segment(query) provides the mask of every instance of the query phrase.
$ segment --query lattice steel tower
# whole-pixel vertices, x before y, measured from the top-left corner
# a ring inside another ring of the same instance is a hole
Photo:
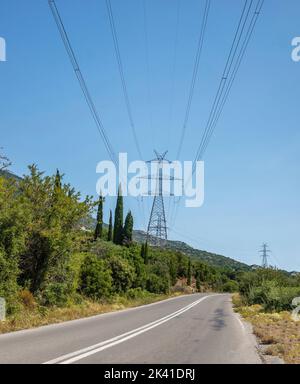
[[[155,244],[153,245],[162,246],[166,243],[167,239],[167,227],[165,211],[164,203],[163,190],[163,164],[166,163],[170,164],[171,162],[165,158],[167,151],[160,155],[156,150],[155,152],[156,158],[147,163],[158,163],[156,176],[151,175],[147,178],[156,180],[155,193],[148,226],[147,235],[147,240]]]
[[[260,250],[260,253],[262,253],[262,268],[268,268],[269,266],[268,261],[268,257],[269,257],[268,253],[271,252],[268,248],[268,246],[265,242],[262,246],[262,250]]]

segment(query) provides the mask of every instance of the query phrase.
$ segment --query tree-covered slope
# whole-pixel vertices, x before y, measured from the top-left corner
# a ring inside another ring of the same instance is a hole
[[[196,249],[183,242],[179,241],[168,240],[165,247],[169,249],[175,250],[183,253],[189,256],[193,259],[205,262],[210,265],[217,267],[226,268],[230,268],[234,270],[250,270],[251,267],[243,263],[237,261],[231,258],[220,255],[202,250]],[[144,242],[146,238],[145,232],[141,231],[134,231],[134,237],[135,241],[140,242]]]

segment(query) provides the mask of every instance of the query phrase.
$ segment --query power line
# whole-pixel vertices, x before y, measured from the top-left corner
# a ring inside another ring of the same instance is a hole
[[[199,70],[199,66],[204,42],[205,34],[207,26],[211,2],[210,0],[206,0],[201,26],[200,33],[198,41],[197,50],[195,59],[193,72],[191,81],[189,93],[183,125],[179,144],[176,158],[179,159],[182,150],[183,144],[185,138],[187,126],[189,120],[192,103],[194,95],[195,87]],[[171,222],[175,221],[177,215],[179,203],[180,203],[180,198],[177,204],[174,199],[173,204],[173,208],[170,214],[171,218]]]
[[[198,42],[197,49],[192,77],[189,93],[187,105],[182,130],[181,136],[176,158],[179,159],[182,150],[183,142],[185,137],[187,126],[189,119],[192,103],[197,79],[199,67],[204,40],[208,19],[211,2],[210,0],[206,0],[205,8],[201,26],[200,34]]]
[[[119,41],[117,33],[115,24],[115,20],[112,8],[111,2],[110,0],[106,0],[107,11],[109,18],[111,32],[113,40],[116,57],[120,76],[125,103],[127,112],[134,139],[135,144],[138,154],[141,160],[143,158],[141,150],[139,143],[134,121],[132,110],[126,82],[125,77],[123,63],[119,45]],[[137,199],[139,211],[140,211],[144,224],[144,228],[146,229],[145,210],[143,198],[141,202],[139,196]]]
[[[121,80],[123,92],[125,100],[125,103],[129,119],[131,128],[133,133],[135,144],[139,155],[141,160],[143,158],[139,143],[137,134],[134,121],[133,116],[131,105],[126,84],[122,59],[119,46],[118,36],[116,30],[114,17],[112,8],[110,0],[106,0],[106,4],[110,23],[110,27],[114,44],[115,51],[118,65],[119,72]]]
[[[196,161],[202,159],[219,119],[229,95],[231,89],[251,38],[253,34],[255,26],[261,11],[264,1],[265,0],[258,0],[253,15],[246,32],[245,31],[254,0],[251,0],[248,6],[248,0],[246,0],[245,3],[240,21],[226,64],[219,86],[208,120],[201,142],[198,148],[194,163],[195,166]]]
[[[152,133],[151,137],[153,146],[154,146],[154,136],[155,132],[153,129],[153,115],[152,96],[152,92],[150,82],[150,77],[151,71],[150,72],[149,50],[149,43],[148,26],[147,9],[146,0],[143,0],[143,10],[144,28],[145,50],[146,67],[147,95],[147,100],[149,107],[149,124],[150,130]]]
[[[181,0],[177,0],[177,5],[175,27],[175,38],[173,55],[173,59],[171,67],[171,79],[170,96],[169,117],[169,123],[167,127],[168,135],[168,141],[169,143],[170,133],[170,126],[172,125],[173,121],[174,98],[175,80],[175,73],[177,61],[178,51],[179,32],[180,16],[181,4]]]
[[[77,78],[86,101],[96,125],[103,142],[108,153],[112,161],[117,165],[118,161],[117,157],[109,140],[100,117],[96,109],[95,105],[88,88],[85,80],[83,76],[76,57],[67,33],[61,17],[55,2],[55,0],[48,0],[49,5],[63,42],[68,55]]]
[[[209,127],[198,150],[197,155],[198,160],[202,159],[205,152],[209,143],[211,137],[215,129],[228,98],[234,82],[243,59],[252,36],[259,16],[264,2],[264,0],[259,0],[253,15],[246,33],[241,47],[236,60],[231,74],[222,78],[223,82],[222,91],[219,96],[217,104],[211,119]],[[229,70],[230,71],[234,62],[235,57],[233,57],[230,65]]]
[[[230,50],[225,66],[224,72],[220,82],[204,132],[194,160],[193,173],[194,175],[196,163],[198,160],[202,159],[214,130],[218,122],[228,97],[239,68],[254,31],[254,29],[263,6],[265,0],[258,0],[254,13],[250,22],[246,33],[243,32],[245,31],[254,0],[245,0],[241,15]],[[177,216],[180,199],[175,208],[174,223]],[[240,44],[242,40],[244,42]]]

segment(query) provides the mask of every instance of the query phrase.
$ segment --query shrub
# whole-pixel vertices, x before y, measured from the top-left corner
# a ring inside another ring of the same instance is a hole
[[[132,287],[134,282],[136,278],[135,269],[128,260],[118,256],[112,256],[108,258],[107,262],[112,274],[112,281],[113,291],[116,293],[120,293],[125,292]]]
[[[35,308],[36,307],[36,303],[35,299],[33,295],[29,290],[25,289],[19,292],[19,298],[21,302],[26,308],[31,310]]]
[[[68,285],[64,283],[49,283],[44,290],[40,293],[41,301],[42,304],[48,306],[53,306],[62,307],[66,305],[68,301],[70,293],[70,290]]]
[[[153,273],[150,273],[148,276],[146,285],[147,289],[149,292],[158,294],[163,293],[167,293],[169,290],[169,284],[168,279],[160,277],[157,275]]]
[[[223,292],[234,293],[239,291],[239,286],[237,282],[232,280],[229,281],[223,284],[222,289]]]
[[[126,295],[128,298],[129,299],[142,299],[150,296],[150,294],[149,292],[144,290],[141,288],[130,288],[126,294]]]
[[[111,270],[108,268],[103,260],[99,259],[94,255],[88,255],[85,260],[81,268],[80,281],[80,289],[82,293],[86,296],[91,298],[97,300],[109,297],[111,293],[112,287],[112,283]]]

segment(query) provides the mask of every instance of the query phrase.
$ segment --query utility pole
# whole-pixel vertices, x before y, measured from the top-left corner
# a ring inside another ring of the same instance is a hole
[[[267,268],[269,267],[268,260],[269,255],[267,254],[271,252],[268,248],[268,246],[265,242],[262,246],[262,250],[258,251],[261,253],[262,253],[262,268],[268,269]]]
[[[162,246],[166,243],[167,239],[167,227],[165,211],[163,192],[163,164],[169,164],[172,162],[165,158],[167,151],[160,155],[156,150],[155,152],[156,158],[147,163],[157,163],[157,175],[152,175],[148,176],[148,179],[156,180],[156,189],[155,193],[148,226],[147,235],[147,240],[157,246]]]

